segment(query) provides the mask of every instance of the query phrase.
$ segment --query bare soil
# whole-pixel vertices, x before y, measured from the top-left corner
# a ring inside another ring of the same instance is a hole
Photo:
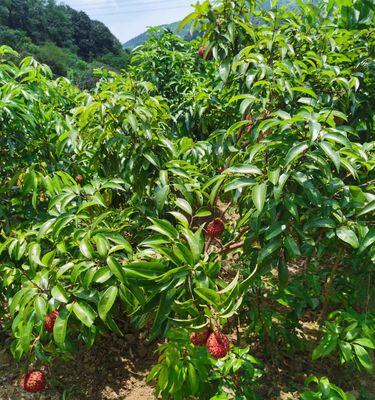
[[[101,337],[91,349],[82,348],[71,363],[56,362],[48,374],[54,378],[49,380],[49,389],[39,395],[27,395],[18,386],[20,366],[13,361],[7,348],[10,340],[6,340],[0,351],[0,400],[141,400],[151,400],[156,399],[153,387],[146,382],[146,377],[157,356],[155,352],[157,345],[144,339],[140,333],[133,331],[121,337],[110,335]],[[344,368],[338,365],[336,357],[322,359],[311,363],[311,350],[301,351],[296,351],[291,355],[286,354],[285,349],[274,347],[270,348],[269,356],[264,356],[254,343],[252,354],[264,363],[264,373],[258,388],[259,398],[263,400],[299,400],[298,394],[304,387],[304,382],[308,375],[328,376],[330,380],[353,394],[357,400],[375,400],[375,380],[373,376],[358,372],[352,368]],[[316,324],[312,322],[303,323],[304,334],[309,335],[313,334]]]
[[[152,366],[157,360],[157,343],[148,341],[147,335],[136,330],[124,322],[122,329],[125,333],[123,337],[110,334],[98,338],[93,347],[89,349],[82,347],[71,362],[56,361],[51,370],[46,371],[50,378],[47,390],[41,394],[29,395],[20,389],[18,383],[22,366],[14,362],[9,351],[10,339],[0,335],[0,400],[156,400],[153,386],[145,381]],[[264,351],[257,341],[251,342],[251,354],[263,363],[263,375],[256,389],[260,400],[298,400],[300,392],[306,389],[304,383],[306,378],[312,374],[318,377],[326,376],[334,383],[353,395],[358,400],[375,400],[375,376],[359,372],[352,366],[339,366],[337,354],[312,362],[311,353],[318,337],[318,324],[314,319],[317,314],[305,315],[299,336],[307,339],[311,346],[302,350],[286,349],[284,344],[270,344]],[[233,271],[224,267],[225,278],[229,281],[233,278]],[[296,273],[302,266],[296,266]]]
[[[82,348],[72,362],[56,362],[48,373],[50,377],[48,389],[40,395],[28,395],[18,387],[21,366],[15,364],[7,348],[0,350],[0,400],[26,400],[30,399],[45,400],[123,400],[147,400],[155,399],[153,387],[146,382],[147,375],[152,365],[156,360],[157,356],[155,354],[156,344],[143,339],[138,332],[124,334],[124,337],[117,337],[113,335],[108,335],[100,338],[91,349]],[[66,398],[62,397],[65,392]]]

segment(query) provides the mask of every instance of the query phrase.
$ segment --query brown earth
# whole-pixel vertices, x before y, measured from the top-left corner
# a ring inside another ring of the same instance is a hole
[[[152,365],[156,360],[155,351],[157,344],[149,342],[135,331],[125,334],[123,338],[110,335],[99,338],[95,345],[89,350],[82,348],[72,362],[56,362],[48,374],[54,378],[49,380],[49,389],[39,395],[27,395],[18,386],[20,366],[15,364],[6,348],[9,343],[7,339],[5,347],[0,352],[0,400],[152,400],[156,398],[153,392],[153,387],[146,382],[146,376]],[[304,387],[304,382],[308,375],[328,376],[330,380],[352,394],[359,400],[375,400],[375,383],[374,376],[358,372],[352,367],[343,368],[338,365],[336,356],[311,363],[311,350],[292,352],[292,356],[283,349],[273,345],[269,356],[265,357],[254,342],[252,354],[264,363],[263,376],[257,389],[260,400],[299,400],[298,394]],[[304,334],[309,336],[315,329],[316,323],[303,323]],[[360,393],[366,393],[364,397]]]
[[[51,370],[47,372],[50,377],[48,390],[39,395],[30,395],[21,390],[18,386],[21,366],[16,365],[6,348],[0,351],[0,400],[84,400],[150,400],[156,398],[153,393],[153,387],[146,382],[147,374],[157,357],[155,351],[156,345],[142,339],[137,332],[125,334],[123,338],[109,335],[100,338],[90,350],[82,348],[72,362],[56,362]]]

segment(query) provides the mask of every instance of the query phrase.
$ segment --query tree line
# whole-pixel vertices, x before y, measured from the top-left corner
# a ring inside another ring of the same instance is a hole
[[[129,53],[124,51],[119,41],[104,24],[98,21],[91,20],[87,14],[62,4],[57,4],[55,0],[4,0],[0,6],[0,43],[11,46],[24,54],[30,54],[36,57],[39,61],[48,63],[57,75],[72,75],[73,79],[82,80],[87,73],[95,67],[103,65],[119,70],[127,65]],[[95,63],[89,66],[88,63]]]

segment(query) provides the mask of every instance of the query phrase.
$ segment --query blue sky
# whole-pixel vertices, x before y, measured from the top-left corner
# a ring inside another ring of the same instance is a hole
[[[145,31],[148,26],[154,26],[174,22],[182,19],[193,10],[190,5],[197,0],[61,0],[61,2],[67,4],[76,9],[85,11],[91,18],[101,21],[106,24],[115,36],[123,43],[132,38]]]

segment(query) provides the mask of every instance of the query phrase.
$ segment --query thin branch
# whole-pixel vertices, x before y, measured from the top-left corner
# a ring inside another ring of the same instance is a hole
[[[340,249],[337,256],[334,264],[332,268],[331,273],[328,279],[327,279],[324,291],[324,297],[322,309],[318,320],[320,325],[322,325],[323,320],[325,317],[327,313],[329,304],[329,300],[331,293],[334,279],[341,260],[342,250],[343,249]]]

